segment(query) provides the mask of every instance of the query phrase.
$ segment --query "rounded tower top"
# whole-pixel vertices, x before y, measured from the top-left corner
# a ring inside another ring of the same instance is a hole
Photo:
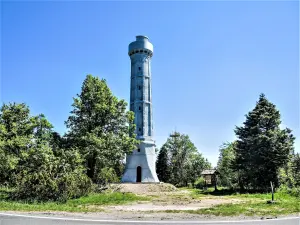
[[[147,36],[141,35],[137,35],[136,37],[136,41],[146,41],[144,40],[149,41],[149,38]]]
[[[136,41],[130,43],[129,46],[128,53],[131,57],[132,54],[138,53],[142,53],[149,54],[151,57],[153,53],[153,46],[150,42],[148,37],[143,35],[139,35],[137,36],[136,37]]]

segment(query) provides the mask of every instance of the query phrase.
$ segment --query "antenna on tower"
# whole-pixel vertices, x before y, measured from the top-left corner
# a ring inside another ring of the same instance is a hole
[[[175,138],[180,136],[179,132],[176,131],[176,127],[175,125],[175,130],[170,136],[170,137]]]

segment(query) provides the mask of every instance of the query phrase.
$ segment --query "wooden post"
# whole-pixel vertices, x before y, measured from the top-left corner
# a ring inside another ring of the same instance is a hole
[[[272,194],[272,203],[274,200],[274,193],[272,181],[270,181]]]
[[[215,179],[215,191],[217,191],[217,175],[216,174],[214,175]]]

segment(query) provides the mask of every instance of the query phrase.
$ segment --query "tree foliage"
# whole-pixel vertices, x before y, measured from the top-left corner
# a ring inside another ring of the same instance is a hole
[[[68,144],[72,147],[78,148],[84,157],[87,168],[87,174],[94,182],[101,183],[107,178],[99,176],[103,173],[103,168],[112,168],[117,176],[121,176],[122,172],[122,160],[125,154],[129,154],[135,147],[137,143],[134,133],[135,128],[133,112],[126,111],[127,103],[123,100],[118,100],[112,93],[104,79],[100,79],[88,74],[84,81],[81,89],[81,93],[74,98],[73,109],[66,123],[70,133],[67,134]]]
[[[219,173],[219,181],[222,186],[225,186],[231,188],[235,188],[237,183],[237,173],[233,168],[233,164],[235,160],[235,150],[236,142],[231,142],[233,143],[225,143],[221,146],[219,155],[219,159],[217,165],[217,169]]]
[[[56,157],[52,148],[54,146],[52,126],[47,120],[43,114],[31,117],[29,107],[24,104],[10,103],[2,106],[0,110],[0,183],[15,187],[16,191],[13,196],[18,199],[37,200],[65,200],[68,198],[81,196],[90,190],[90,180],[85,174],[81,157],[76,150],[70,150],[65,152],[61,149]]]
[[[166,147],[164,145],[159,152],[158,155],[156,163],[156,169],[157,175],[160,181],[163,182],[168,182],[170,178],[171,172],[170,170],[171,166],[170,156],[168,155],[168,151]]]
[[[39,144],[29,149],[26,156],[21,158],[22,163],[19,167],[20,172],[15,176],[18,184],[14,196],[17,199],[26,199],[32,201],[47,201],[49,200],[66,201],[67,199],[79,197],[85,195],[91,191],[91,180],[86,176],[84,167],[82,165],[82,159],[78,151],[74,150],[61,151],[61,157],[56,157],[48,146],[44,144]]]
[[[272,103],[267,100],[264,94],[261,94],[257,103],[254,109],[246,115],[246,121],[242,124],[244,126],[236,127],[235,132],[238,138],[236,145],[235,168],[239,175],[239,183],[241,188],[247,188],[265,190],[270,186],[270,181],[274,182],[275,186],[279,186],[279,171],[289,160],[290,155],[293,151],[294,138],[290,129],[287,128],[282,130],[279,128],[280,122],[280,113]]]
[[[30,116],[29,107],[24,104],[8,103],[10,104],[3,104],[0,110],[0,158],[3,160],[0,167],[0,183],[7,183],[11,184],[13,182],[14,174],[18,172],[16,168],[19,162],[20,156],[26,153],[34,143],[35,141],[39,140],[39,135],[42,135],[39,126],[43,126],[40,123],[43,118],[44,120],[43,114],[36,117]],[[49,129],[51,129],[51,125],[47,124]]]
[[[43,114],[32,116],[27,105],[14,103],[4,104],[0,110],[0,185],[6,184],[15,188],[14,198],[18,199],[37,200],[57,200],[61,201],[87,194],[91,188],[91,179],[99,184],[118,181],[124,166],[122,161],[125,155],[131,152],[137,144],[134,133],[135,127],[133,123],[134,117],[133,113],[126,111],[127,103],[123,100],[118,100],[112,93],[104,80],[88,75],[83,83],[81,93],[74,100],[73,109],[66,123],[69,132],[63,136],[53,131],[53,127]]]
[[[299,187],[300,187],[300,153],[295,153],[297,154],[294,154],[291,160],[291,175],[293,179],[294,183],[294,186]]]
[[[194,145],[190,140],[188,136],[180,133],[176,132],[174,137],[169,137],[166,142],[162,147],[159,153],[156,165],[156,169],[158,176],[161,181],[171,183],[177,186],[183,186],[189,183],[194,183],[196,179],[200,176],[203,169],[210,168],[211,166],[205,158],[199,153]]]

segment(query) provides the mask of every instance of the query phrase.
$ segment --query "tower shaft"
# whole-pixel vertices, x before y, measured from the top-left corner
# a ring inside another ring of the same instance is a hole
[[[152,102],[151,79],[151,68],[150,64],[151,62],[152,52],[146,49],[136,49],[138,50],[133,50],[129,53],[131,60],[131,81],[130,104],[130,110],[135,113],[135,119],[137,139],[142,140],[153,140],[153,130],[152,107]]]
[[[150,43],[148,38],[144,36],[136,36],[136,41],[130,43],[128,53],[131,60],[131,71],[130,94],[130,110],[135,113],[135,118],[134,122],[136,126],[136,137],[140,142],[140,143],[131,155],[126,156],[126,165],[125,172],[122,178],[122,182],[159,182],[156,172],[155,163],[156,158],[155,149],[155,143],[153,137],[153,128],[152,105],[151,74],[151,58],[153,54],[153,45]]]

